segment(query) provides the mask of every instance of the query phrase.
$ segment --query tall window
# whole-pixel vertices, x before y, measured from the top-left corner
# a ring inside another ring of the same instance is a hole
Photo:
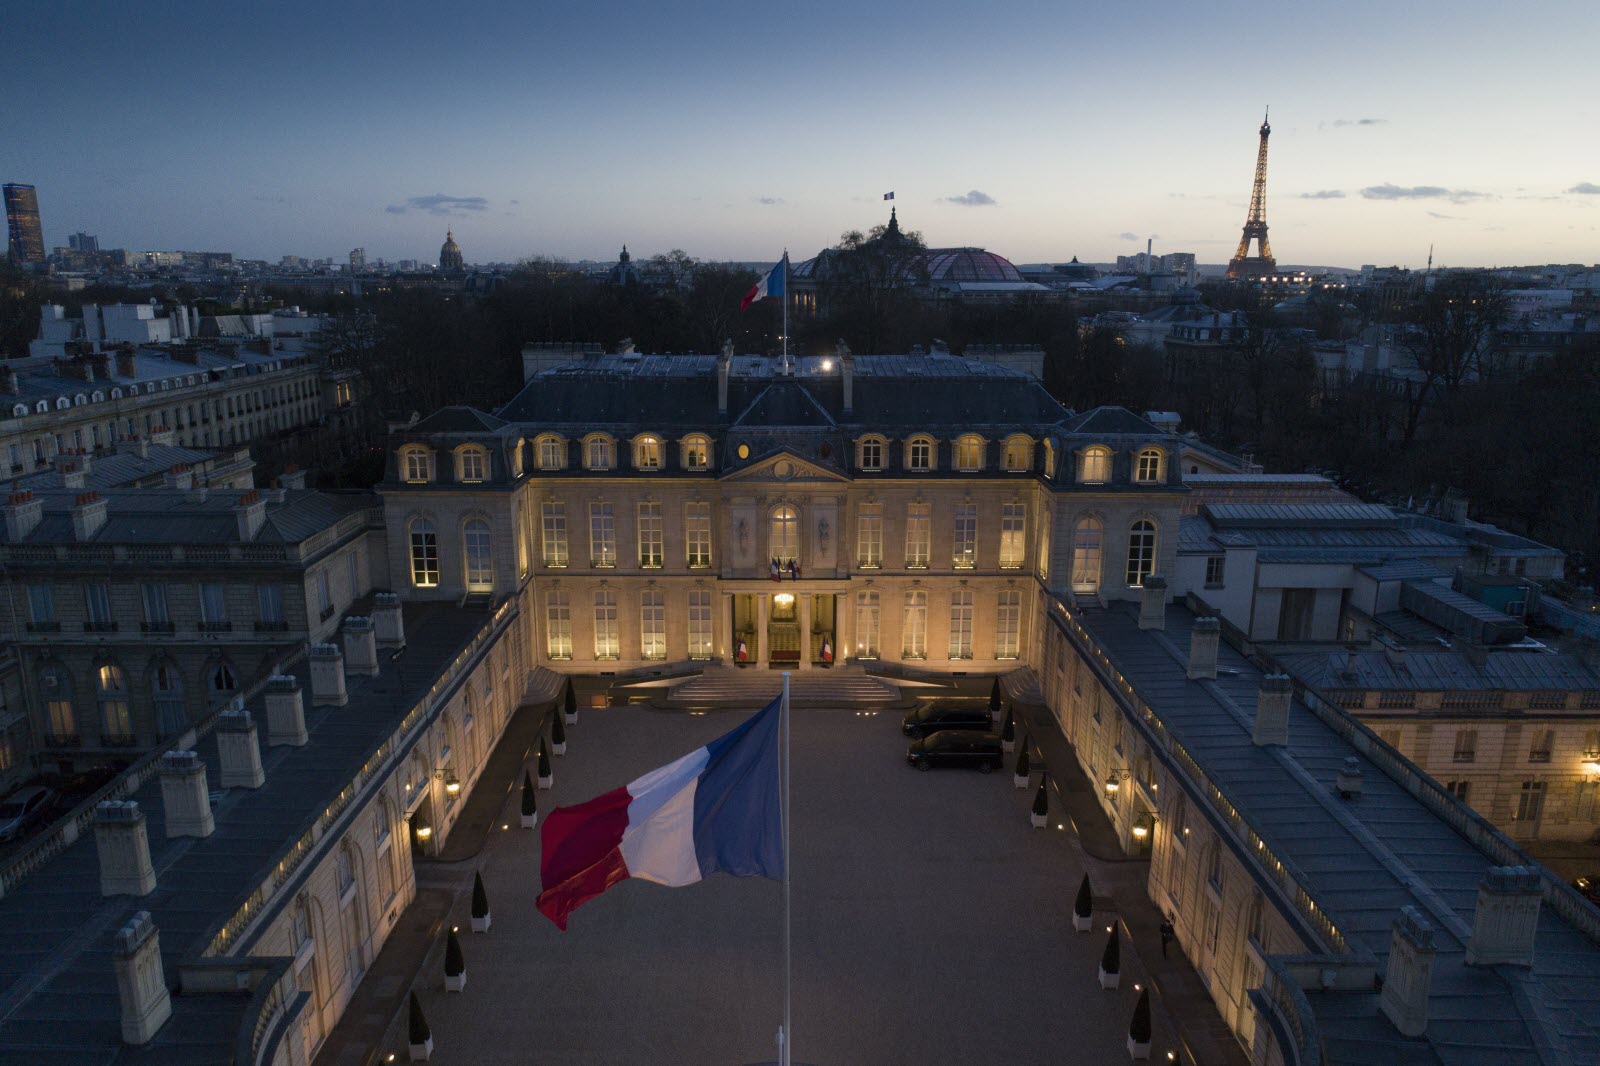
[[[634,441],[634,468],[643,471],[655,471],[661,469],[662,461],[662,447],[660,438],[652,436],[641,436]]]
[[[691,471],[704,471],[709,469],[710,440],[703,435],[695,434],[684,438],[682,445],[682,462],[684,469]]]
[[[570,601],[566,593],[559,590],[552,590],[546,593],[546,616],[547,656],[554,660],[567,660],[572,658],[572,634]]]
[[[997,609],[996,634],[996,659],[1015,659],[1019,656],[1020,636],[1021,604],[1022,595],[1020,590],[1007,590],[999,593]]]
[[[112,613],[109,586],[103,583],[93,583],[85,586],[86,628],[97,631],[115,630],[115,621]]]
[[[858,566],[865,568],[881,568],[883,551],[882,509],[880,504],[861,504],[858,520]]]
[[[225,696],[232,694],[237,688],[237,679],[232,667],[226,663],[220,663],[211,671],[210,682],[211,690],[214,695]]]
[[[1226,556],[1213,556],[1206,559],[1205,582],[1206,587],[1222,587],[1225,582],[1225,570]]]
[[[951,606],[948,657],[953,660],[972,659],[973,603],[973,592],[963,589],[951,593]]]
[[[528,574],[530,567],[527,518],[527,507],[525,498],[520,494],[515,501],[515,539],[518,577],[524,577]]]
[[[799,520],[797,511],[792,507],[785,505],[772,510],[770,526],[770,554],[782,565],[799,559]]]
[[[171,624],[165,585],[158,583],[144,583],[142,587],[142,597],[145,627],[153,631],[170,630]]]
[[[955,453],[956,467],[959,471],[970,472],[981,470],[984,464],[985,442],[980,436],[968,434],[957,438]]]
[[[34,627],[41,628],[57,625],[55,601],[53,586],[48,584],[30,584],[28,590],[30,620]]]
[[[859,448],[859,465],[861,469],[868,471],[878,471],[883,469],[885,444],[881,438],[867,438],[861,441]]]
[[[134,735],[125,675],[120,667],[113,665],[103,665],[98,670],[98,688],[97,692],[100,714],[102,740],[109,744],[132,742]]]
[[[690,659],[699,660],[709,659],[712,654],[712,593],[706,589],[693,589],[689,591],[688,608],[688,653]]]
[[[926,657],[927,597],[927,592],[915,591],[906,593],[903,626],[903,658],[921,659]]]
[[[1025,554],[1025,504],[1018,502],[1003,504],[1002,513],[1000,554],[1000,567],[1005,568],[1019,568],[1023,565]]]
[[[620,649],[617,606],[615,594],[608,590],[595,591],[593,599],[594,611],[595,657],[599,660],[614,660],[618,658]]]
[[[437,535],[433,525],[428,519],[419,518],[412,521],[409,533],[409,541],[412,584],[417,587],[437,587],[440,578]]]
[[[929,562],[930,552],[930,505],[923,503],[908,504],[906,543],[906,567],[911,568],[926,568]]]
[[[608,470],[614,466],[614,445],[611,438],[601,435],[589,438],[585,444],[585,461],[587,469],[596,470]]]
[[[40,685],[46,704],[49,723],[49,739],[51,743],[61,743],[77,737],[71,676],[64,668],[52,665],[45,668],[40,675]]]
[[[1003,463],[1005,470],[1015,472],[1030,470],[1032,462],[1033,444],[1029,438],[1021,436],[1014,436],[1007,439],[1003,456]]]
[[[377,868],[381,900],[386,903],[395,893],[391,821],[386,801],[380,800],[380,809],[373,817],[373,829],[375,864]]]
[[[925,471],[933,469],[934,443],[931,438],[923,437],[916,437],[911,439],[907,446],[907,467],[912,470]]]
[[[1110,449],[1102,446],[1091,446],[1082,453],[1080,481],[1085,484],[1104,484],[1111,480],[1112,455]]]
[[[551,471],[563,469],[566,463],[567,453],[566,442],[554,436],[543,436],[538,439],[538,465],[541,470]]]
[[[666,639],[664,593],[659,590],[646,590],[641,593],[641,657],[647,660],[660,660],[666,658]]]
[[[1474,763],[1476,758],[1477,738],[1477,731],[1473,729],[1457,729],[1455,736],[1453,755],[1453,762],[1464,764]]]
[[[591,565],[595,567],[616,567],[616,549],[614,519],[612,506],[609,502],[595,501],[590,503],[590,545]]]
[[[211,631],[225,630],[229,627],[225,587],[221,582],[207,582],[199,584],[199,597],[201,629]],[[326,574],[325,569],[319,578]]]
[[[544,501],[541,506],[541,543],[542,559],[545,566],[559,568],[568,566],[568,549],[566,519],[564,504],[559,501]]]
[[[1515,817],[1517,821],[1528,822],[1536,822],[1541,818],[1546,785],[1543,781],[1527,780],[1522,782]]]
[[[479,446],[469,446],[461,449],[458,454],[459,474],[461,482],[474,483],[487,481],[488,459],[487,452]]]
[[[1137,456],[1135,476],[1137,481],[1141,483],[1158,483],[1163,479],[1164,467],[1164,456],[1161,450],[1156,448],[1147,448],[1140,451]]]
[[[977,510],[975,505],[965,504],[956,507],[954,513],[952,548],[952,557],[953,565],[958,568],[973,568],[976,564],[976,536]]]
[[[1447,781],[1446,789],[1452,796],[1464,803],[1469,802],[1470,786],[1470,781],[1461,779]]]
[[[1551,761],[1554,742],[1554,730],[1544,730],[1535,733],[1529,751],[1529,762],[1546,763]]]
[[[405,480],[409,483],[427,483],[430,479],[430,455],[426,448],[418,447],[409,447],[402,452],[403,465]]]
[[[257,587],[259,621],[266,626],[279,626],[285,622],[283,603],[283,588],[281,584],[267,583]]]
[[[855,608],[855,625],[856,657],[863,659],[877,659],[880,654],[880,624],[881,620],[880,595],[877,591],[864,591],[857,594]]]
[[[1130,530],[1126,571],[1127,585],[1134,587],[1142,587],[1146,578],[1154,572],[1156,549],[1156,531],[1154,523],[1149,520],[1139,520],[1133,524]]]
[[[711,566],[711,525],[710,504],[706,502],[690,502],[685,509],[685,528],[687,563],[690,568],[705,568]]]
[[[472,592],[483,592],[492,591],[494,582],[492,558],[492,537],[489,525],[485,520],[475,518],[467,521],[463,527],[464,563],[467,591]]]
[[[642,502],[637,505],[637,517],[639,566],[649,568],[660,568],[663,564],[663,535],[661,511],[661,504],[654,502]]]
[[[155,706],[159,734],[163,739],[180,732],[187,727],[187,717],[181,677],[176,668],[168,662],[162,662],[157,664],[152,676],[152,695]]]

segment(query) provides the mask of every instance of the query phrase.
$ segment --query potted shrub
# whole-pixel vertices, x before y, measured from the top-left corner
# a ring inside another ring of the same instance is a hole
[[[1152,1031],[1148,988],[1141,992],[1132,1017],[1126,1047],[1131,1059],[1138,1060],[1149,1059],[1150,1055]]]
[[[491,923],[491,915],[486,893],[481,877],[481,873],[475,873],[471,909],[471,928],[474,933],[484,933],[490,930]]]
[[[1041,828],[1046,825],[1048,813],[1047,780],[1042,777],[1040,784],[1033,803],[1030,818],[1031,825],[1035,828]]]
[[[1076,932],[1089,932],[1091,927],[1093,906],[1090,880],[1086,872],[1083,878],[1075,900],[1073,922]]]
[[[564,723],[564,715],[553,716],[551,734],[553,755],[564,756],[566,749],[566,735]]]
[[[410,1061],[428,1061],[434,1046],[430,1028],[414,991],[411,991],[409,1001],[409,1018],[408,1023],[409,1057]]]
[[[1119,987],[1120,979],[1120,943],[1118,927],[1114,924],[1110,930],[1106,947],[1103,953],[1098,972],[1099,983],[1103,990],[1112,990]]]
[[[1015,735],[1014,708],[1008,704],[1001,732],[1002,746],[1004,751],[1009,753],[1015,749],[1016,744]]]
[[[539,789],[548,789],[552,787],[553,781],[553,775],[551,767],[550,757],[544,737],[541,734],[537,764],[537,781]]]
[[[578,720],[578,705],[574,685],[569,679],[564,696],[564,717],[566,725],[576,725]]]
[[[466,968],[464,956],[453,926],[447,933],[445,960],[445,987],[448,992],[463,992],[466,982]]]
[[[1001,688],[999,679],[997,675],[993,682],[989,699],[989,703],[991,718],[998,712],[1001,704]]]
[[[1014,772],[1014,787],[1020,790],[1028,787],[1031,767],[1028,748],[1024,746],[1017,756]]]
[[[536,827],[537,821],[536,790],[530,775],[525,771],[521,799],[521,828],[530,829]]]

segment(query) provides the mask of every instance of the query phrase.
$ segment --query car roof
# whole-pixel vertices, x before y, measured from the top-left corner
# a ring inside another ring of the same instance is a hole
[[[926,741],[929,746],[946,746],[956,743],[970,743],[983,742],[997,745],[1002,741],[998,734],[966,730],[948,730],[932,734]]]

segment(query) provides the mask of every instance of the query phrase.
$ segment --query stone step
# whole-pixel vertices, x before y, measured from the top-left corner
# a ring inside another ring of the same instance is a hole
[[[660,706],[677,708],[730,707],[763,704],[778,696],[782,689],[782,676],[776,671],[732,670],[706,674],[673,687],[657,702]],[[792,675],[790,689],[791,706],[824,707],[851,707],[866,704],[878,707],[891,706],[901,702],[902,696],[895,687],[863,674],[832,674],[827,671]]]

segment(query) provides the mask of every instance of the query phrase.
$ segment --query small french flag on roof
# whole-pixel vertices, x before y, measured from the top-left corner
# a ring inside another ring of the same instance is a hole
[[[890,191],[883,194],[883,200],[888,201],[894,200],[895,196],[894,192]]]

